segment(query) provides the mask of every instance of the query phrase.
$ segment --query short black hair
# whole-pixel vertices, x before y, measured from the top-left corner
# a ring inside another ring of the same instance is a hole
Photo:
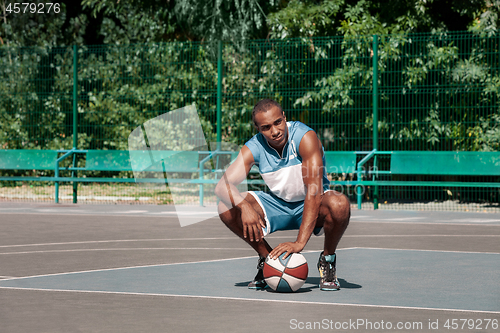
[[[255,126],[258,126],[255,122],[255,116],[256,114],[261,112],[265,112],[269,110],[273,107],[277,107],[283,114],[283,110],[280,104],[272,99],[261,99],[254,107],[252,113],[252,120]]]

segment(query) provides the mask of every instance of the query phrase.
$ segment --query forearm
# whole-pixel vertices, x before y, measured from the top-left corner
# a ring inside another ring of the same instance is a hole
[[[219,182],[215,190],[216,195],[227,207],[232,208],[234,207],[240,210],[245,207],[248,203],[243,197],[236,186],[223,178]]]
[[[240,209],[248,206],[246,201],[239,191],[237,186],[243,182],[246,178],[250,169],[254,163],[252,154],[248,148],[245,145],[241,150],[236,159],[227,169],[218,183],[215,189],[215,195],[230,209],[236,207]]]
[[[235,185],[224,178],[218,183],[215,192],[224,205],[219,205],[219,214],[222,214],[229,210],[235,209],[240,211],[238,214],[241,220],[241,229],[239,235],[251,242],[259,242],[263,236],[263,231],[261,230],[267,226],[262,218],[252,206],[252,204],[243,197]]]

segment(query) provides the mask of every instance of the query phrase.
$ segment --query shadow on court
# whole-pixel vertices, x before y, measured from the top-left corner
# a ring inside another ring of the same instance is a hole
[[[310,290],[315,289],[319,289],[320,278],[318,277],[308,277],[305,282],[304,286],[300,289],[306,289]],[[340,278],[338,278],[339,281],[342,289],[346,288],[347,289],[353,289],[362,288],[362,286],[358,284],[348,282],[344,279]],[[252,281],[249,280],[247,281],[235,283],[235,287],[240,287],[247,288],[248,284]],[[268,291],[275,292],[271,290],[270,290],[266,290]]]

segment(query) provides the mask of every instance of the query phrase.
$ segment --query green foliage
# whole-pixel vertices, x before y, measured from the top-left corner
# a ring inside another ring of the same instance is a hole
[[[474,14],[475,19],[469,23],[469,31],[479,34],[483,36],[494,36],[498,31],[499,23],[500,5],[500,1],[496,0],[486,0],[484,1],[474,1],[482,4],[475,7],[477,8]]]
[[[323,35],[328,31],[330,31],[330,27],[335,25],[332,18],[338,13],[345,2],[344,0],[327,0],[319,3],[311,1],[290,0],[286,7],[276,12],[270,14],[267,18],[267,22],[269,26],[269,33],[271,38],[278,38],[282,39],[292,37],[313,37]]]
[[[143,1],[127,0],[116,1],[110,0],[82,0],[83,9],[88,9],[92,10],[92,16],[97,17],[101,12],[104,16],[98,33],[104,37],[104,44],[121,44],[160,42],[175,30],[175,23],[172,23],[172,18],[169,12],[172,8],[163,4],[159,1],[153,1],[147,2]]]
[[[237,0],[198,1],[192,0],[84,0],[78,4],[63,2],[57,15],[15,15],[4,12],[7,0],[0,0],[0,140],[2,148],[68,148],[72,146],[72,122],[73,58],[72,49],[62,45],[79,45],[78,78],[78,98],[79,148],[127,149],[127,136],[137,126],[165,112],[196,103],[207,141],[216,141],[217,69],[215,40],[223,40],[222,117],[222,139],[240,145],[255,132],[250,118],[253,104],[262,97],[273,97],[284,105],[289,119],[300,120],[315,126],[327,149],[344,150],[368,149],[372,128],[374,33],[379,36],[377,63],[380,114],[379,125],[380,137],[390,149],[498,150],[498,104],[500,100],[500,76],[498,72],[498,43],[495,36],[498,22],[499,1],[487,0],[464,1],[408,0],[393,2],[378,0],[349,1],[345,0]],[[100,38],[107,45],[102,47],[87,46],[88,41]],[[468,29],[470,33],[449,33],[450,27]],[[255,37],[272,37],[265,41],[249,41]],[[175,40],[196,40],[201,42],[171,42]]]
[[[93,140],[92,145],[97,149],[128,149],[127,139],[131,131],[148,120],[168,111],[176,109],[195,102],[199,110],[204,114],[214,106],[209,97],[214,92],[214,66],[206,56],[205,49],[198,44],[167,43],[148,46],[110,46],[105,48],[85,50],[82,55],[82,64],[79,76],[82,83],[80,94],[86,96],[80,103],[83,119],[88,130],[87,135]],[[212,126],[201,117],[207,133],[212,133]]]
[[[300,37],[305,38],[329,33],[334,27],[342,37],[341,44],[334,42],[327,49],[315,47],[313,40],[309,42],[318,64],[324,59],[339,59],[329,73],[316,77],[313,86],[294,102],[294,107],[309,110],[319,110],[334,117],[344,114],[360,118],[365,130],[372,130],[372,107],[371,98],[364,97],[371,94],[373,81],[372,60],[374,53],[372,39],[366,36],[377,34],[379,38],[377,63],[378,71],[378,82],[382,115],[379,125],[380,136],[390,138],[390,149],[448,149],[471,150],[488,149],[481,143],[484,137],[478,133],[494,132],[495,122],[481,122],[481,117],[490,119],[498,99],[498,77],[489,72],[498,65],[496,58],[488,56],[496,46],[488,38],[476,39],[468,46],[465,41],[477,33],[484,37],[491,36],[496,29],[498,2],[482,1],[456,1],[447,3],[447,8],[440,7],[446,1],[407,1],[393,2],[360,0],[353,3],[340,1],[290,1],[278,12],[267,17],[272,36],[277,38]],[[462,27],[471,31],[470,35],[454,35],[446,32],[457,17],[468,23]],[[489,129],[477,130],[477,123],[488,124]],[[415,35],[421,31],[429,31],[430,35]],[[312,25],[316,20],[330,23]],[[467,139],[461,140],[467,133],[474,133]],[[479,107],[467,111],[467,105]],[[475,110],[482,110],[476,114],[469,114]],[[406,111],[400,111],[401,103]],[[322,6],[334,4],[335,7]]]
[[[238,41],[247,39],[250,37],[258,37],[260,32],[265,26],[265,11],[275,6],[275,1],[241,0],[212,0],[208,1],[186,0],[178,0],[175,5],[174,10],[178,22],[182,29],[187,30],[191,36],[199,38],[205,41],[221,40],[226,41]]]
[[[67,117],[68,99],[67,93],[68,83],[64,83],[68,75],[67,58],[68,52],[64,49],[36,48],[30,49],[20,48],[0,49],[0,102],[0,138],[3,149],[26,149],[50,146],[52,142],[59,142],[70,135],[65,126]]]
[[[0,0],[0,15],[1,20],[0,29],[0,44],[13,47],[16,46],[25,46],[30,45],[44,47],[53,47],[59,45],[62,40],[61,30],[66,18],[65,3],[61,4],[60,12],[56,13],[53,9],[50,13],[39,14],[30,12],[29,6],[23,5],[27,1],[16,0],[12,1],[8,0]],[[40,0],[36,0],[29,2],[38,5],[43,5],[50,1]],[[19,13],[15,13],[14,5],[18,5]]]

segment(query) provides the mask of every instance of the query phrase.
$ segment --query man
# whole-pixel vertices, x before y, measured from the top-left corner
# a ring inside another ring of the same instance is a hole
[[[326,176],[323,148],[315,132],[301,122],[288,122],[280,105],[273,100],[265,99],[256,104],[252,113],[252,120],[259,133],[244,145],[234,163],[230,165],[216,187],[216,194],[220,199],[219,208],[219,216],[229,229],[248,243],[259,254],[258,271],[253,281],[249,283],[249,288],[260,289],[267,287],[262,270],[267,255],[274,259],[285,253],[284,258],[303,250],[312,233],[319,236],[324,230],[325,236],[324,249],[320,256],[318,263],[321,290],[339,290],[340,286],[336,274],[336,247],[348,225],[350,216],[350,203],[345,195],[329,190],[329,182]],[[259,167],[259,171],[271,192],[251,191],[241,194],[236,188],[246,177],[254,164]],[[281,243],[273,249],[263,237],[277,230],[290,230],[299,229],[296,241]]]

